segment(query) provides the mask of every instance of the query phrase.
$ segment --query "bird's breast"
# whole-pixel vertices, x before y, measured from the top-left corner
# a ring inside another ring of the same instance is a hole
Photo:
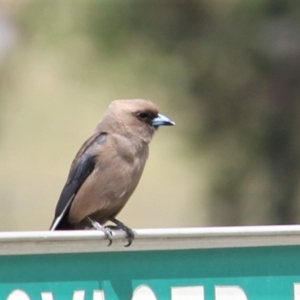
[[[96,220],[102,224],[106,222],[110,216],[114,216],[122,209],[136,188],[140,180],[148,155],[148,147],[147,143],[144,147],[136,147],[126,141],[115,147],[111,147],[104,153],[99,153],[94,171],[90,175],[82,185],[74,199],[70,215],[70,221],[75,224],[87,216],[93,216]]]

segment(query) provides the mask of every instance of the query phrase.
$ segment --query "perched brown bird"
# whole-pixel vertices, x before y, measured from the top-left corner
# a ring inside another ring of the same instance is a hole
[[[132,100],[117,100],[112,102],[102,120],[97,126],[94,133],[81,147],[72,163],[68,178],[60,196],[55,212],[55,216],[51,226],[50,230],[65,230],[84,229],[88,227],[103,230],[111,244],[111,227],[124,230],[127,235],[129,247],[134,237],[133,231],[115,218],[124,206],[134,191],[141,177],[149,151],[149,144],[156,129],[163,125],[172,125],[176,124],[163,115],[159,114],[156,105],[150,101],[139,99]],[[113,222],[117,226],[102,226],[108,221]]]

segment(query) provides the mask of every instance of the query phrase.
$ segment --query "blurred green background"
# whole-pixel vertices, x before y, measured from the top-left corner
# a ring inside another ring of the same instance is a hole
[[[286,224],[300,222],[300,187],[299,183],[300,159],[300,117],[300,2],[296,0],[235,0],[91,1],[6,1],[0,0],[0,206],[0,230],[47,230],[51,222],[58,197],[65,182],[72,159],[80,146],[91,133],[112,99],[143,98],[154,100],[162,112],[176,121],[176,127],[159,129],[151,145],[150,155],[143,177],[135,193],[119,216],[124,223],[134,228],[233,225]]]

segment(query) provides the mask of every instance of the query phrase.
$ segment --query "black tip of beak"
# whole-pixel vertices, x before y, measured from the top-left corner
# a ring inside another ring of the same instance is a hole
[[[152,120],[152,124],[154,127],[163,126],[174,126],[175,124],[175,122],[174,122],[167,117],[161,114],[158,114],[158,116]]]

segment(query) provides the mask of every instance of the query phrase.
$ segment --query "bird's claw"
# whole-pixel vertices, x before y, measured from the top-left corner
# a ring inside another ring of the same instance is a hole
[[[89,218],[87,218],[93,229],[102,231],[104,233],[106,240],[107,238],[109,242],[107,246],[110,246],[112,243],[112,237],[113,233],[111,229],[106,226],[106,227],[101,225],[101,224]]]
[[[129,247],[132,243],[133,240],[135,236],[133,230],[128,227],[124,224],[118,220],[114,218],[112,218],[109,220],[116,224],[117,225],[112,225],[106,226],[106,228],[113,229],[118,229],[123,230],[126,234],[126,235],[128,242],[124,247]]]
[[[109,228],[103,227],[103,231],[105,235],[106,239],[108,239],[108,241],[109,241],[107,246],[110,246],[112,243],[112,237],[113,233],[112,232]]]
[[[133,230],[131,229],[121,222],[114,218],[109,219],[117,225],[112,225],[104,226],[88,217],[87,216],[87,220],[93,229],[97,230],[101,230],[105,235],[106,239],[110,240],[109,241],[108,246],[112,245],[112,240],[113,230],[119,229],[125,231],[128,242],[125,246],[125,247],[129,247],[132,243],[133,240],[135,236]]]
[[[134,238],[135,237],[134,234],[133,229],[132,231],[129,227],[127,231],[124,232],[126,232],[128,243],[123,247],[129,247],[131,245]]]

